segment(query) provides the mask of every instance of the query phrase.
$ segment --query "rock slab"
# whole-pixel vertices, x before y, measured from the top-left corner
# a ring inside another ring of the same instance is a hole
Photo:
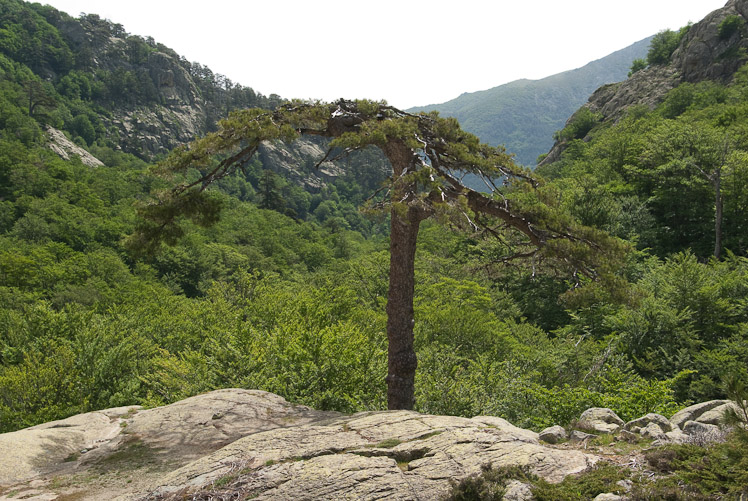
[[[568,475],[584,471],[599,459],[578,450],[555,449],[541,444],[536,433],[513,426],[502,418],[487,416],[471,418],[425,415],[410,411],[365,412],[347,416],[291,404],[278,396],[261,391],[230,389],[211,392],[159,408],[144,410],[136,406],[89,413],[0,436],[0,499],[163,500],[204,496],[228,499],[236,493],[255,499],[368,499],[427,500],[440,498],[451,489],[451,481],[480,473],[482,465],[519,465],[554,483]],[[518,485],[517,500],[527,493]]]

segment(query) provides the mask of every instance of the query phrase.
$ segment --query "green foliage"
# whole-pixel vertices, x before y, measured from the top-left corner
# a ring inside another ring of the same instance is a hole
[[[647,64],[651,66],[668,64],[673,53],[678,47],[681,41],[690,28],[690,24],[677,31],[668,30],[664,30],[655,35],[650,44],[649,50],[647,54]]]
[[[491,465],[482,465],[480,474],[468,477],[459,482],[453,482],[451,491],[445,499],[453,501],[487,501],[503,499],[504,490],[509,481],[516,480],[531,486],[534,499],[541,501],[579,501],[592,499],[599,494],[622,491],[617,482],[628,477],[628,470],[606,462],[601,461],[592,468],[579,475],[569,475],[560,483],[552,484],[528,472],[526,468],[516,466],[495,468]]]
[[[638,58],[633,61],[629,72],[627,77],[631,77],[634,74],[646,68],[648,64],[646,60],[642,58]]]
[[[517,480],[525,482],[538,480],[536,476],[529,473],[526,468],[514,466],[494,468],[491,464],[481,465],[481,474],[467,477],[459,482],[452,481],[452,488],[448,496],[443,499],[447,501],[499,501],[504,499],[504,493],[507,483],[512,480]]]
[[[540,478],[532,490],[533,496],[539,501],[570,501],[594,499],[599,494],[614,492],[619,492],[623,489],[616,483],[629,477],[629,470],[610,463],[601,461],[589,470],[580,475],[574,476],[568,476],[561,482],[554,485]]]
[[[583,107],[578,110],[572,117],[567,125],[562,130],[557,132],[553,137],[558,141],[567,141],[584,138],[600,121],[602,117],[601,113],[592,112],[589,108]]]
[[[745,432],[732,434],[725,443],[711,444],[703,448],[691,444],[667,446],[648,452],[645,457],[650,464],[660,472],[668,475],[651,483],[638,486],[632,491],[632,498],[638,500],[660,498],[665,499],[721,499],[725,497],[737,499],[748,494],[748,440]]]
[[[720,39],[725,40],[729,39],[737,32],[742,29],[745,24],[745,20],[741,16],[737,15],[728,15],[719,25],[718,30],[718,34]]]

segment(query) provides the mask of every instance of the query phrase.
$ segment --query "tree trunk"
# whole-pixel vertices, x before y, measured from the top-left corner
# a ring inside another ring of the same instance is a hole
[[[420,223],[429,214],[411,198],[414,187],[402,178],[415,161],[414,152],[401,141],[390,141],[382,148],[393,167],[393,184],[391,198],[390,265],[388,299],[386,308],[387,318],[388,353],[388,374],[386,378],[387,385],[388,409],[413,409],[415,401],[414,394],[417,359],[414,347],[414,311],[413,304],[415,277],[414,273],[416,246]]]
[[[387,396],[389,409],[414,409],[414,382],[417,360],[414,348],[414,310],[413,306],[414,288],[414,266],[417,238],[421,219],[415,209],[408,208],[405,215],[394,205],[391,211],[390,255],[390,266],[388,300],[386,308],[387,318],[388,354]]]
[[[723,202],[721,195],[721,169],[715,169],[713,176],[713,183],[715,191],[715,241],[714,256],[718,261],[721,257],[722,237]]]

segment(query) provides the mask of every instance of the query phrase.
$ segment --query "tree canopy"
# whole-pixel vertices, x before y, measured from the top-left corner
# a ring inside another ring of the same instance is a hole
[[[413,307],[415,251],[420,222],[433,215],[444,217],[476,232],[496,236],[505,247],[496,259],[506,262],[519,258],[532,258],[538,263],[559,263],[575,276],[597,277],[600,272],[609,276],[624,248],[618,241],[593,228],[580,225],[560,209],[553,190],[544,190],[541,181],[517,166],[503,148],[483,144],[474,136],[462,130],[455,119],[442,118],[435,114],[409,114],[381,102],[340,100],[334,103],[294,102],[272,111],[257,109],[239,110],[220,123],[217,131],[173,152],[160,166],[162,173],[175,173],[197,168],[202,176],[160,193],[156,201],[142,208],[143,223],[131,241],[131,248],[153,251],[163,241],[173,243],[184,234],[179,222],[184,216],[201,225],[210,225],[218,220],[220,206],[207,188],[213,183],[230,175],[248,163],[263,141],[292,141],[300,135],[332,137],[327,154],[320,162],[371,146],[380,148],[392,165],[392,175],[378,202],[390,208],[390,266],[387,308],[388,356],[388,407],[411,409],[414,404],[414,381],[417,364],[413,343]],[[475,174],[484,180],[490,195],[464,187],[458,177],[465,173]]]

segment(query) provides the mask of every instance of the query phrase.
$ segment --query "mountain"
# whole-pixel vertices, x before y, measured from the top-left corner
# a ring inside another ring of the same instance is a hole
[[[519,80],[484,91],[463,94],[445,103],[413,108],[409,112],[438,110],[441,114],[456,117],[464,129],[479,136],[482,141],[493,145],[504,144],[508,151],[515,154],[518,162],[524,165],[535,165],[538,155],[547,152],[552,145],[554,132],[562,128],[567,118],[580,106],[585,103],[592,92],[602,85],[624,80],[634,59],[645,58],[651,37],[579,68],[554,75],[538,80]]]
[[[729,77],[745,57],[747,0],[728,4],[730,10],[692,27],[672,58],[683,66],[643,69],[626,83],[604,86],[585,109],[595,119],[592,130],[578,128],[559,162],[539,169],[546,183],[503,188],[505,198],[562,225],[571,218],[596,229],[578,236],[593,239],[603,229],[640,250],[596,284],[591,269],[569,275],[552,267],[547,258],[565,250],[565,239],[549,240],[548,250],[522,258],[522,249],[496,225],[482,234],[469,230],[474,218],[468,211],[438,209],[438,217],[422,223],[415,260],[414,327],[418,364],[416,414],[391,413],[397,423],[378,425],[387,435],[370,435],[369,413],[316,423],[313,430],[336,440],[328,443],[303,426],[282,436],[252,432],[248,441],[235,442],[261,418],[274,427],[301,423],[286,418],[314,418],[313,410],[352,413],[386,408],[388,239],[385,218],[367,219],[358,209],[363,206],[381,216],[379,199],[363,202],[378,186],[368,174],[372,161],[320,167],[324,182],[298,186],[319,160],[325,145],[304,146],[297,156],[273,145],[213,188],[207,207],[223,206],[219,221],[204,229],[214,215],[186,222],[183,236],[153,257],[127,244],[139,221],[138,208],[182,180],[195,180],[196,170],[173,182],[157,178],[147,164],[192,135],[171,114],[185,110],[200,135],[241,100],[226,102],[226,82],[150,40],[126,36],[122,27],[88,15],[76,21],[39,4],[0,0],[0,433],[0,478],[51,466],[21,486],[0,486],[0,498],[68,499],[122,499],[116,492],[137,492],[152,479],[160,482],[191,459],[206,459],[208,477],[193,477],[197,499],[228,498],[243,485],[258,486],[259,499],[294,499],[287,489],[298,485],[313,498],[317,492],[298,480],[339,478],[379,495],[380,473],[399,482],[405,496],[434,497],[410,479],[447,487],[449,480],[480,472],[482,463],[519,457],[494,446],[533,446],[531,459],[541,461],[568,447],[509,442],[496,420],[472,432],[474,416],[499,416],[524,429],[571,424],[589,407],[610,408],[625,422],[653,412],[668,416],[692,402],[746,398],[724,387],[728,376],[745,377],[748,364],[748,221],[748,66]],[[731,439],[715,448],[650,450],[632,450],[623,435],[585,440],[576,447],[624,450],[617,463],[643,465],[643,454],[653,453],[662,490],[630,495],[632,499],[672,499],[672,489],[714,498],[745,495],[748,438]],[[238,395],[227,391],[223,406],[210,392],[224,388],[271,392],[292,403],[289,414],[260,405],[244,413],[235,412]],[[724,259],[714,259],[715,189],[701,171],[722,175]],[[458,451],[466,459],[462,471],[429,469],[444,459],[453,466]],[[43,449],[14,442],[22,436],[41,437]],[[268,167],[279,163],[298,170],[283,178]],[[190,413],[184,401],[200,394],[204,405]],[[565,494],[547,493],[537,499],[571,499],[574,483]],[[258,455],[255,439],[264,438],[268,454]],[[274,99],[256,96],[258,105],[272,108]],[[685,76],[717,78],[717,82],[681,80]],[[425,421],[440,422],[439,428],[419,427]],[[655,439],[658,426],[641,428]],[[278,443],[292,448],[275,456]],[[610,469],[590,471],[599,478]]]
[[[683,83],[694,84],[707,81],[728,84],[747,58],[748,40],[745,36],[745,19],[748,14],[748,3],[742,0],[729,0],[724,8],[716,10],[694,25],[682,29],[676,44],[671,47],[668,56],[664,61],[650,64],[624,81],[597,89],[586,104],[571,117],[567,123],[572,123],[576,117],[589,111],[599,115],[599,121],[605,123],[618,121],[630,108],[638,106],[651,110],[664,101],[669,92]],[[547,165],[559,159],[568,142],[560,139],[540,164]],[[663,38],[664,32],[656,36]]]
[[[214,129],[217,120],[224,117],[233,109],[249,107],[272,107],[281,101],[278,95],[266,97],[240,85],[198,63],[192,63],[150,37],[145,38],[129,34],[123,26],[90,14],[74,18],[52,7],[26,3],[19,0],[0,0],[0,55],[28,67],[35,76],[27,75],[20,80],[32,100],[30,82],[36,82],[36,98],[46,98],[50,104],[45,124],[67,131],[73,139],[79,136],[86,146],[98,142],[149,160]]]

